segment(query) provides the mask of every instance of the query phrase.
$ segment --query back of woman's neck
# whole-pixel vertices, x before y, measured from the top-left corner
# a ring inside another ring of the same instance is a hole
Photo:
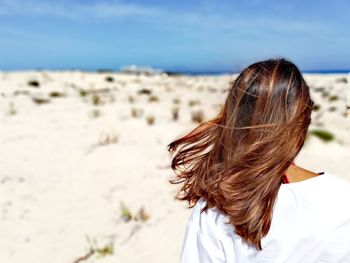
[[[293,164],[291,165],[290,165],[285,174],[286,174],[287,178],[290,184],[291,183],[303,181],[308,179],[319,175],[319,174],[300,167]]]

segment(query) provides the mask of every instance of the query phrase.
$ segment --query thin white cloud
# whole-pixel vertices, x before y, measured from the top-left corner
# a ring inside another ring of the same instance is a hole
[[[85,18],[107,18],[145,16],[156,16],[160,11],[156,8],[133,4],[118,2],[104,2],[100,1],[95,3],[86,4],[82,3],[61,3],[57,2],[52,3],[36,1],[6,0],[0,0],[0,15],[9,15],[7,16],[16,15],[39,16],[54,16],[72,19],[76,18],[80,19]]]
[[[330,30],[328,25],[317,22],[307,21],[300,19],[289,19],[276,15],[280,12],[274,12],[274,15],[242,13],[242,10],[225,10],[215,8],[211,11],[207,4],[203,11],[199,5],[196,10],[182,11],[174,11],[159,7],[139,4],[134,4],[118,1],[97,1],[93,3],[56,2],[50,3],[44,1],[22,0],[0,0],[0,16],[54,16],[66,19],[91,20],[135,19],[146,19],[157,27],[171,30],[176,28],[180,31],[193,33],[193,29],[216,32],[224,31],[235,32],[265,36],[278,33],[317,34]]]

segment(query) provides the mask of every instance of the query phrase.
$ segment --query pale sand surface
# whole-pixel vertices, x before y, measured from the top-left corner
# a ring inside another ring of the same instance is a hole
[[[74,261],[89,251],[88,239],[97,241],[93,247],[106,250],[105,256],[97,252],[85,262],[178,262],[186,222],[191,211],[185,208],[187,204],[173,199],[178,186],[170,185],[167,181],[173,177],[173,171],[169,168],[170,158],[165,145],[194,128],[198,124],[191,120],[191,111],[203,110],[205,120],[214,117],[227,95],[228,82],[233,78],[229,75],[217,76],[137,76],[113,73],[53,72],[24,72],[0,73],[0,138],[1,142],[0,179],[0,262],[16,263],[31,262],[65,263]],[[345,106],[350,106],[349,79],[347,75],[330,74],[326,75],[306,75],[306,80],[310,83],[313,100],[322,107],[313,113],[313,120],[310,130],[316,128],[332,132],[336,139],[327,143],[314,136],[309,138],[296,160],[297,165],[317,172],[325,171],[350,180],[350,115]],[[133,215],[143,206],[150,218],[144,222],[132,220],[128,222],[121,220],[120,201],[128,207]],[[149,102],[150,95],[137,93],[142,89],[149,89],[158,101]],[[179,106],[179,120],[173,120],[171,108]],[[49,103],[39,104],[33,102],[32,97],[50,99]],[[143,110],[143,114],[136,118],[131,115],[132,108]],[[52,91],[64,93],[66,97],[49,97]],[[40,87],[28,86],[30,79],[40,82]],[[148,116],[154,116],[154,125],[149,125],[146,120]],[[111,83],[104,79],[111,75],[114,79]],[[108,253],[108,245],[114,249]]]

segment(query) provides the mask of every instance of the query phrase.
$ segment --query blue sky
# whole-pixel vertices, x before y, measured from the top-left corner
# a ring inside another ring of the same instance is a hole
[[[168,70],[193,71],[236,71],[255,61],[272,57],[285,57],[293,61],[303,70],[319,70],[350,69],[350,1],[344,0],[332,1],[306,1],[248,0],[242,1],[214,0],[172,0],[117,1],[107,0],[98,1],[90,0],[58,0],[54,1],[34,0],[0,0],[0,70],[15,70],[45,68],[49,69],[74,68],[90,70],[105,68],[118,69],[122,66],[133,64],[144,66],[151,66]]]

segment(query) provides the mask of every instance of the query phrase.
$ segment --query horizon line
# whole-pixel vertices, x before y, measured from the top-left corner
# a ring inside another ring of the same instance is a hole
[[[94,72],[99,73],[117,73],[123,72],[123,67],[116,69],[105,67],[107,68],[97,68],[91,69],[75,67],[63,67],[61,68],[37,68],[15,69],[0,69],[0,72],[8,72],[8,73],[12,72],[41,71],[51,71],[55,72],[60,71],[78,71],[92,73]],[[149,67],[137,66],[137,68],[141,70],[146,69],[154,70],[155,71],[160,71],[157,73],[166,73],[170,75],[172,74],[191,75],[211,75],[232,74],[239,74],[242,70],[190,70],[182,69],[178,70],[176,69],[174,70],[162,69],[158,67]],[[314,74],[350,74],[350,69],[310,69],[304,70],[300,69],[301,73]]]

